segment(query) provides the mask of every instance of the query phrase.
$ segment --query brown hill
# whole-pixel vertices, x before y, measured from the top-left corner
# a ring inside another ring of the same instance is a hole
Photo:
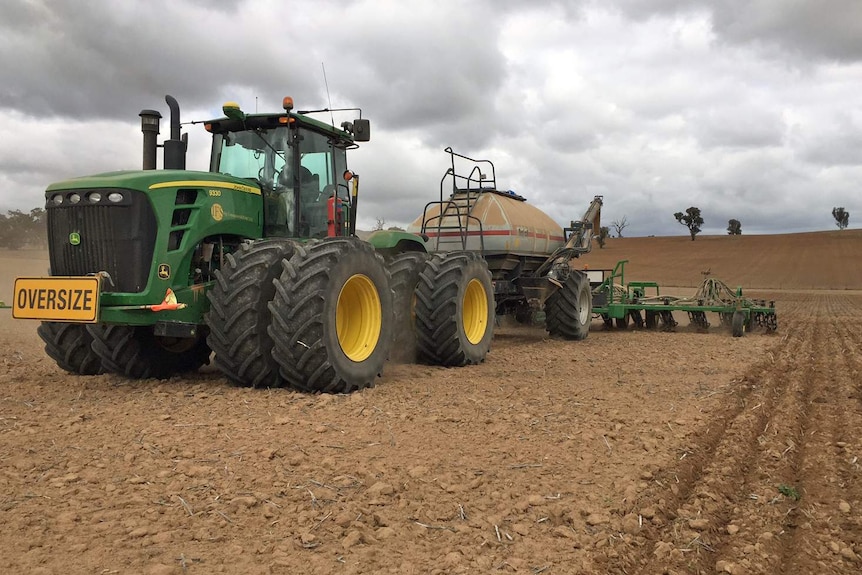
[[[621,238],[610,238],[602,250],[594,243],[592,252],[581,258],[581,262],[591,269],[610,269],[620,260],[629,260],[625,267],[625,281],[655,281],[664,286],[698,286],[704,277],[701,272],[709,270],[712,277],[723,281],[732,287],[741,286],[752,289],[862,289],[862,229],[777,235],[699,236],[692,242],[689,236]]]

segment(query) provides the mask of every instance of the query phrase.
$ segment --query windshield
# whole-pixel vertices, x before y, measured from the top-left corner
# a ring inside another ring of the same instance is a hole
[[[283,169],[290,147],[289,128],[285,126],[265,131],[252,131],[230,132],[220,135],[221,143],[213,149],[217,155],[213,162],[216,171],[237,177],[255,179],[269,186],[274,185],[278,173]]]
[[[328,199],[335,196],[349,202],[348,188],[341,176],[346,170],[346,151],[326,135],[303,128],[281,126],[273,128],[220,133],[215,135],[211,165],[211,171],[259,181],[264,199],[265,235],[308,238],[325,237],[329,232]]]

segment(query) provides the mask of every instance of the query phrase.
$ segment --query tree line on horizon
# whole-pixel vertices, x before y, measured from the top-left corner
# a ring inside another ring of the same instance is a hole
[[[687,227],[693,242],[697,235],[702,231],[701,227],[705,222],[698,207],[691,206],[684,212],[677,212],[673,215],[677,222]],[[844,207],[833,207],[832,214],[840,231],[848,228],[850,213]],[[728,235],[742,235],[742,225],[739,219],[731,218],[728,222],[727,231]],[[610,237],[610,226],[602,226],[596,236],[600,248],[604,247],[606,240]],[[613,220],[612,225],[618,233],[615,237],[622,238],[622,231],[628,224],[627,216],[623,216],[620,220]]]
[[[24,248],[47,248],[47,224],[46,213],[43,208],[34,208],[27,212],[12,209],[5,214],[0,213],[0,247],[16,250]]]

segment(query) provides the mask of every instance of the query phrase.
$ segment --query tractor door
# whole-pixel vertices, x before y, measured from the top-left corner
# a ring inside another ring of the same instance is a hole
[[[299,215],[299,228],[301,236],[315,238],[347,235],[349,216],[349,194],[346,182],[340,177],[346,171],[346,149],[333,145],[332,139],[326,135],[306,130],[302,135],[299,146],[300,162],[299,195],[300,202]]]

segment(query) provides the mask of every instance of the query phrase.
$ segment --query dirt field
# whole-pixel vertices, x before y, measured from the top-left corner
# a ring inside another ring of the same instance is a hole
[[[0,510],[0,573],[416,573],[645,574],[666,573],[859,573],[862,562],[862,265],[849,265],[862,249],[862,233],[730,238],[646,238],[613,240],[583,260],[595,269],[628,257],[633,279],[654,279],[668,285],[696,285],[707,267],[718,279],[761,288],[753,295],[777,300],[779,332],[734,338],[718,328],[702,334],[681,325],[677,332],[604,331],[598,321],[587,340],[575,343],[548,339],[541,327],[499,326],[486,363],[456,370],[417,365],[390,365],[376,387],[350,396],[304,395],[286,390],[253,390],[234,387],[209,367],[191,378],[138,382],[114,376],[70,377],[44,355],[33,324],[0,317]],[[42,274],[47,264],[38,254],[0,254],[0,299],[9,299],[13,275]]]

